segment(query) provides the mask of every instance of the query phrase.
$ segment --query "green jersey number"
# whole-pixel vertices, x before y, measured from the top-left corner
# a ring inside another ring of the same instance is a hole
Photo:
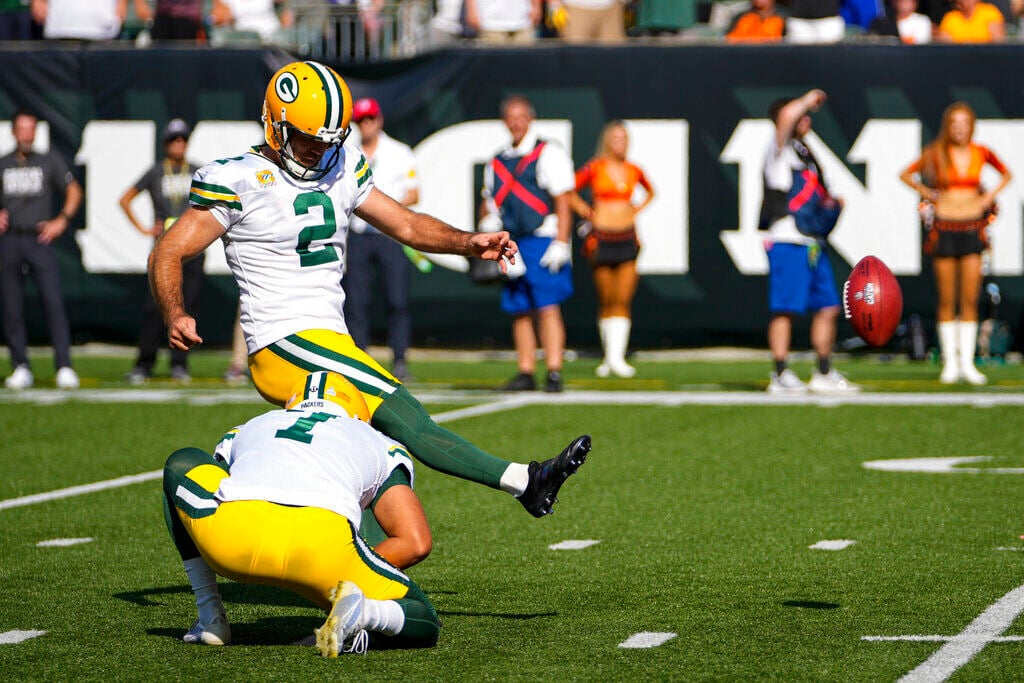
[[[337,415],[318,412],[300,418],[292,425],[286,429],[280,429],[275,434],[275,438],[283,438],[298,441],[306,444],[311,443],[313,436],[310,432],[317,424],[339,417]]]
[[[309,192],[296,197],[293,203],[293,207],[297,216],[307,215],[311,207],[322,206],[324,223],[305,227],[300,231],[297,244],[297,251],[300,257],[300,267],[310,267],[340,260],[336,249],[330,244],[313,246],[315,240],[330,240],[336,232],[337,227],[333,205],[328,196],[322,192]]]

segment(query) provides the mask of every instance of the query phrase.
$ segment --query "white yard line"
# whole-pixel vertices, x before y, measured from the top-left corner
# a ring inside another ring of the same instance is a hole
[[[900,679],[898,683],[939,683],[948,679],[959,669],[968,663],[991,642],[1016,642],[1024,640],[1021,636],[1002,636],[1003,632],[1011,626],[1024,609],[1024,585],[1014,589],[992,604],[961,632],[954,636],[927,635],[883,636],[862,636],[863,641],[903,641],[946,642],[943,646],[921,664]]]
[[[1012,393],[965,392],[951,393],[861,393],[848,396],[780,396],[759,392],[719,391],[594,391],[572,390],[557,394],[526,392],[511,395],[493,391],[432,390],[425,388],[414,393],[422,403],[483,402],[505,408],[532,405],[654,405],[661,406],[706,405],[771,406],[805,405],[831,407],[844,405],[901,406],[971,406],[975,407],[1024,406],[1024,392]],[[38,389],[19,392],[0,391],[0,403],[30,403],[48,405],[74,401],[97,403],[182,403],[196,405],[208,405],[224,403],[264,403],[263,399],[253,390],[151,389],[85,389],[70,391]]]
[[[532,405],[652,405],[656,406],[713,405],[765,406],[776,405],[863,405],[934,406],[957,405],[988,407],[994,405],[1024,405],[1024,394],[924,393],[920,394],[866,393],[840,397],[811,395],[790,397],[780,397],[761,392],[637,392],[571,391],[559,394],[534,393],[500,394],[490,391],[426,391],[416,393],[420,401],[426,403],[485,401],[480,404],[435,415],[434,420],[439,423],[489,414]],[[204,405],[224,403],[264,403],[258,394],[250,389],[235,391],[174,389],[86,390],[72,391],[48,390],[0,391],[0,402],[34,403],[48,405],[74,400],[96,403],[185,403]],[[157,479],[162,476],[162,469],[8,500],[0,500],[0,510],[34,504]]]

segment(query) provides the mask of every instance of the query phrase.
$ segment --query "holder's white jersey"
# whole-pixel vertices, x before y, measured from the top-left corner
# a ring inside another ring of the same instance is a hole
[[[226,230],[222,238],[227,262],[240,289],[241,323],[249,355],[293,333],[311,329],[325,329],[348,334],[343,312],[345,295],[341,285],[351,213],[367,198],[374,185],[369,165],[359,149],[345,144],[331,170],[320,181],[298,181],[253,147],[241,156],[211,162],[194,173],[189,200],[192,205],[207,208]]]
[[[412,482],[413,468],[411,457],[403,446],[387,438],[365,423],[346,415],[310,410],[275,410],[258,416],[227,434],[216,449],[215,455],[229,466],[230,476],[221,481],[216,497],[218,501],[260,500],[288,505],[317,507],[333,511],[347,518],[358,528],[362,509],[368,507],[381,486],[397,467],[405,467]]]

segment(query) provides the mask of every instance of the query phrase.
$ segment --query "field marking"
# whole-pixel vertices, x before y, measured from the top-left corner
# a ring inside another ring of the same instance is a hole
[[[645,649],[659,646],[676,637],[677,633],[667,632],[640,632],[633,635],[618,645],[619,648],[632,649]]]
[[[863,636],[861,639],[865,641],[880,642],[947,642],[953,639],[955,636],[931,635],[906,635],[904,636]],[[1001,636],[993,638],[987,638],[985,642],[1017,642],[1024,641],[1024,636]]]
[[[1024,468],[966,468],[959,465],[989,461],[992,460],[992,456],[953,456],[951,457],[927,457],[903,459],[893,459],[869,461],[862,464],[864,468],[883,471],[896,472],[941,473],[958,473],[977,474],[982,473],[1005,474],[1024,474]]]
[[[48,632],[41,630],[12,630],[0,633],[0,645],[18,644],[27,640],[41,636]]]
[[[1003,632],[1012,624],[1024,609],[1024,585],[1012,590],[987,608],[960,633],[954,636],[899,636],[893,637],[863,636],[862,640],[874,641],[887,640],[944,640],[945,644],[920,665],[899,679],[899,683],[934,683],[946,680],[975,657],[990,642],[1016,642],[1024,639],[1024,637],[1002,636]]]
[[[856,540],[850,540],[842,539],[840,540],[825,540],[819,541],[808,547],[811,549],[833,551],[837,551],[845,549],[855,544]]]
[[[0,510],[30,505],[140,483],[162,478],[163,469],[82,485],[0,501]],[[515,398],[478,406],[441,413],[434,416],[434,421],[440,423],[469,416],[478,416],[517,407],[522,402]]]
[[[580,550],[600,543],[599,540],[586,539],[588,540],[567,540],[547,546],[550,550]]]
[[[95,539],[89,537],[83,538],[60,538],[41,541],[36,544],[37,547],[67,547],[91,542]]]
[[[970,406],[987,408],[997,406],[1024,406],[1024,393],[978,393],[974,392],[926,393],[862,393],[845,396],[821,396],[810,394],[795,396],[779,396],[757,391],[598,391],[571,389],[560,394],[534,393],[525,392],[511,397],[495,390],[442,390],[425,388],[414,392],[417,398],[424,403],[482,402],[507,408],[534,405],[648,405],[669,406],[694,405],[783,406],[806,406],[833,407],[847,405],[893,406]],[[28,403],[50,405],[74,401],[97,403],[180,403],[194,405],[212,405],[226,403],[265,403],[254,389],[238,390],[168,389],[82,389],[71,392],[53,389],[34,389],[22,391],[0,391],[0,403]]]

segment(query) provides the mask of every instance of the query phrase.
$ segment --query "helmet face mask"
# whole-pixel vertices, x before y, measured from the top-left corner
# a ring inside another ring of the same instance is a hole
[[[309,374],[294,387],[290,397],[285,405],[285,410],[310,410],[346,415],[364,422],[369,422],[370,417],[368,408],[359,390],[341,374],[327,371],[318,371]]]
[[[283,169],[298,180],[320,180],[336,163],[342,145],[349,134],[352,109],[351,95],[343,79],[330,68],[313,61],[289,63],[272,77],[267,87],[262,116],[267,144],[280,154]],[[293,142],[299,135],[331,145],[314,164],[310,165],[303,162],[301,153],[296,153]]]

